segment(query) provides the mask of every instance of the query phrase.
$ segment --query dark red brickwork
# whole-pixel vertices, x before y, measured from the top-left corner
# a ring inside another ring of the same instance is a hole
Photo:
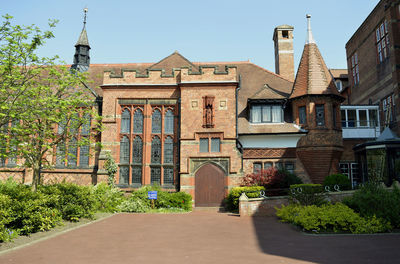
[[[243,157],[244,159],[249,158],[296,158],[296,148],[254,148],[250,149],[244,149],[243,152]]]

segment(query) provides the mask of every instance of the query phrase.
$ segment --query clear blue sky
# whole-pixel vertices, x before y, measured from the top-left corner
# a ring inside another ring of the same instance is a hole
[[[13,0],[3,0],[0,9],[2,15],[7,13],[14,16],[16,24],[35,24],[45,29],[49,17],[60,20],[55,31],[55,39],[48,41],[45,47],[39,51],[41,56],[59,55],[65,63],[72,63],[74,47],[82,28],[83,8],[88,7],[87,31],[91,48],[91,63],[113,63],[156,62],[169,55],[176,50],[191,61],[209,62],[214,61],[241,61],[248,60],[274,72],[274,54],[272,38],[274,27],[284,24],[294,25],[294,34],[295,64],[297,68],[305,40],[306,30],[306,14],[311,13],[313,35],[329,68],[346,68],[345,44],[379,1],[375,0],[336,0],[332,1],[314,0],[291,0],[281,1],[259,0],[152,0],[148,1],[126,0]]]

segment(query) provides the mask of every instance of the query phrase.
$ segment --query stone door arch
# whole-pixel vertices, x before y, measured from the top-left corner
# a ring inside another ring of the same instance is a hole
[[[221,206],[225,195],[225,183],[226,177],[225,173],[222,169],[215,165],[211,163],[206,163],[198,169],[195,175],[195,207],[208,207]]]

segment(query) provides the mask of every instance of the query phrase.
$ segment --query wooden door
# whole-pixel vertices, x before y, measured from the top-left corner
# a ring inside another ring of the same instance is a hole
[[[215,165],[209,163],[204,165],[196,172],[195,177],[195,207],[206,207],[221,206],[223,200],[225,196],[225,173],[220,168]]]

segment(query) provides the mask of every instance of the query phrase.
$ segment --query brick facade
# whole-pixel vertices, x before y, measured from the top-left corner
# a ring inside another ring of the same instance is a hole
[[[346,49],[350,84],[349,99],[349,103],[354,104],[380,104],[381,122],[382,127],[389,125],[400,136],[400,103],[399,99],[400,79],[400,9],[400,2],[397,0],[381,0],[346,44]],[[391,113],[392,117],[387,117],[386,108],[388,103],[383,101],[390,97]],[[356,55],[357,59],[356,66],[353,61]],[[379,49],[382,53],[382,58],[379,57]],[[357,73],[353,73],[353,69],[359,73],[357,78]],[[377,38],[377,32],[379,32],[379,41]],[[382,42],[386,42],[382,48]],[[383,33],[381,27],[383,25]]]

